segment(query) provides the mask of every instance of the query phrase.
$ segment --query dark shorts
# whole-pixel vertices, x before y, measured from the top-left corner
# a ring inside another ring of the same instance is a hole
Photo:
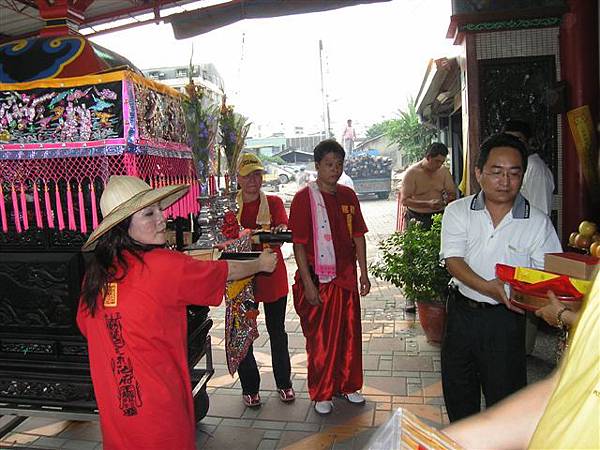
[[[440,211],[432,213],[420,213],[412,210],[406,207],[405,219],[407,227],[412,219],[421,223],[424,229],[428,230],[431,228],[433,219],[432,220],[433,215],[443,213],[443,211]]]

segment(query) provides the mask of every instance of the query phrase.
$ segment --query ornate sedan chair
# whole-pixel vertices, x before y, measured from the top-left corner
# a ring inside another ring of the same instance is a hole
[[[173,228],[177,230],[179,247],[183,246],[181,236],[191,216],[199,211],[199,189],[187,140],[182,106],[183,96],[171,88],[144,78],[135,70],[116,70],[110,66],[131,65],[128,61],[79,37],[30,38],[0,45],[4,71],[0,71],[0,414],[33,415],[65,415],[81,420],[97,413],[89,370],[86,343],[75,323],[85,258],[80,249],[89,234],[101,219],[98,202],[108,177],[113,174],[140,176],[154,186],[187,183],[192,186],[189,193],[168,211]],[[196,402],[197,421],[203,418],[208,410],[207,381],[213,373],[208,332],[212,324],[206,307],[190,307],[189,312],[189,362]],[[204,356],[207,365],[202,369],[195,367]],[[88,74],[87,69],[103,73]]]

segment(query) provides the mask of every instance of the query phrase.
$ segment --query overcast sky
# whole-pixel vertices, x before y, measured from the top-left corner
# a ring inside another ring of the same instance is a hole
[[[303,126],[308,133],[323,129],[323,114],[319,62],[319,39],[323,41],[325,55],[324,72],[328,93],[332,130],[339,138],[347,119],[351,118],[360,133],[372,124],[395,116],[397,109],[405,107],[408,97],[417,95],[429,59],[455,55],[459,50],[445,36],[450,20],[451,0],[395,0],[386,3],[354,6],[333,11],[265,19],[246,20],[187,40],[175,40],[170,25],[149,25],[93,38],[98,43],[125,56],[142,69],[154,67],[188,64],[193,46],[195,63],[213,62],[224,80],[226,95],[237,111],[247,116],[257,126],[251,131],[254,136],[279,131],[290,131],[295,126]]]

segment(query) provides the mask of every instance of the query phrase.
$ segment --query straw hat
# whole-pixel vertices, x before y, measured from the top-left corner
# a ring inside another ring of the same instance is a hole
[[[238,161],[237,168],[237,173],[242,176],[246,176],[255,171],[259,170],[264,172],[265,170],[263,165],[261,161],[255,154],[249,153],[243,153],[240,157]]]
[[[81,251],[90,251],[94,249],[99,238],[115,226],[137,212],[146,207],[158,202],[162,208],[166,208],[185,195],[190,186],[186,185],[173,185],[154,189],[142,180],[136,177],[126,176],[111,176],[104,190],[100,200],[100,204],[103,220],[90,236]]]

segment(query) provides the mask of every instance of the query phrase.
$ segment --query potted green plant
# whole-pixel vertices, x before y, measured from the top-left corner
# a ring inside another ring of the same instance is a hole
[[[428,340],[432,342],[440,343],[443,336],[446,315],[445,306],[450,275],[440,262],[439,257],[441,233],[441,214],[433,217],[433,224],[430,230],[425,230],[419,222],[411,222],[403,232],[397,232],[379,243],[380,256],[375,263],[371,264],[370,269],[375,277],[389,281],[394,285],[402,289],[406,299],[416,302],[419,314],[419,318]]]

